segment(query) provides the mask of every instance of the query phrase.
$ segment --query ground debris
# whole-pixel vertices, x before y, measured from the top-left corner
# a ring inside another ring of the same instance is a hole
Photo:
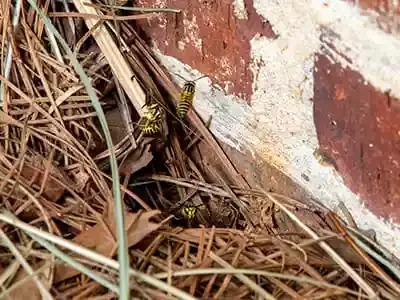
[[[177,11],[126,13],[98,2],[85,6],[79,0],[70,5],[41,6],[75,55],[99,100],[96,109],[73,63],[59,43],[29,4],[24,3],[20,17],[20,26],[10,26],[13,14],[4,14],[1,24],[4,44],[13,48],[10,74],[1,77],[3,108],[0,112],[0,189],[1,198],[0,229],[12,243],[3,238],[0,250],[2,297],[8,292],[23,295],[30,289],[29,299],[41,297],[33,280],[21,281],[26,277],[25,262],[38,272],[47,291],[56,299],[113,299],[118,295],[117,221],[124,219],[126,239],[132,274],[131,291],[138,299],[161,299],[185,295],[203,299],[371,299],[378,294],[381,299],[397,299],[400,294],[398,265],[395,259],[349,221],[324,208],[272,193],[250,185],[236,169],[213,135],[192,109],[184,119],[178,119],[175,110],[180,91],[158,63],[148,45],[137,31],[132,19],[151,18],[161,13],[177,13]],[[119,177],[113,190],[110,159],[116,157]],[[143,115],[157,122],[156,129],[143,132]],[[124,212],[116,218],[116,195],[120,189]],[[101,125],[108,123],[112,144],[109,148]],[[73,267],[59,252],[66,254],[78,264]],[[9,0],[7,11],[16,11]],[[90,255],[80,247],[103,256]],[[80,13],[86,7],[95,13]],[[39,270],[45,261],[46,269]],[[144,112],[150,108],[153,115]]]

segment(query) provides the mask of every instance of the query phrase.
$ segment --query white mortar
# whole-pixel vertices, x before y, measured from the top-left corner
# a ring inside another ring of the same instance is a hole
[[[233,0],[233,7],[234,7],[233,11],[236,18],[239,19],[243,20],[247,20],[248,17],[247,10],[246,11],[244,0]]]
[[[327,0],[323,2],[316,0],[254,0],[254,6],[261,15],[272,24],[274,32],[280,36],[275,40],[256,37],[251,42],[252,56],[254,61],[253,72],[257,79],[253,84],[253,94],[250,107],[242,100],[232,96],[226,96],[223,91],[212,87],[209,79],[202,79],[197,82],[195,109],[206,120],[212,115],[211,130],[219,139],[240,151],[249,150],[258,154],[297,182],[328,207],[335,209],[339,201],[343,201],[354,217],[361,229],[372,229],[376,231],[378,240],[400,258],[400,226],[379,219],[363,206],[358,198],[344,184],[341,178],[334,173],[332,169],[321,166],[312,154],[318,144],[312,114],[312,102],[307,100],[313,96],[313,53],[320,49],[320,24],[328,25],[342,38],[329,41],[352,61],[351,65],[332,51],[332,58],[350,68],[361,73],[368,82],[381,91],[391,90],[391,94],[400,99],[400,37],[383,33],[378,29],[371,16],[362,16],[359,10],[340,0]],[[188,79],[194,79],[202,75],[172,58],[159,54],[161,60],[172,73],[177,73]],[[307,181],[300,174],[305,173],[311,180]],[[379,52],[375,50],[381,45],[386,45]],[[182,85],[182,81],[178,76],[176,80]]]

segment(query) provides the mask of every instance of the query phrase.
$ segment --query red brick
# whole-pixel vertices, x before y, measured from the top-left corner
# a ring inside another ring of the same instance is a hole
[[[358,7],[366,11],[371,10],[376,11],[375,20],[379,28],[388,33],[400,33],[400,5],[394,6],[393,1],[389,0],[358,0]],[[355,0],[345,0],[345,1],[355,5]],[[371,14],[370,17],[374,17]]]
[[[205,74],[211,75],[213,81],[223,87],[228,86],[227,92],[240,96],[249,101],[252,91],[253,75],[249,68],[251,63],[250,40],[257,34],[271,38],[275,38],[271,25],[256,13],[251,0],[245,0],[248,16],[248,20],[240,20],[234,17],[232,0],[206,0],[202,1],[194,0],[183,1],[179,0],[169,0],[165,5],[170,8],[177,8],[183,11],[179,14],[164,14],[159,18],[139,22],[144,31],[155,41],[162,53],[176,58]],[[136,5],[144,7],[154,7],[155,0],[140,0]],[[184,15],[186,20],[194,20],[198,27],[192,29],[191,31],[187,25],[185,34]],[[188,39],[183,49],[179,46],[181,42]],[[196,47],[196,43],[202,40],[201,47]]]
[[[358,5],[361,9],[368,10],[373,10],[378,13],[377,18],[376,16],[376,21],[379,27],[383,30],[388,33],[400,33],[400,5],[394,6],[393,1],[389,0],[360,0]]]
[[[316,55],[316,69],[314,73],[314,119],[321,150],[329,154],[331,158],[335,161],[340,173],[343,177],[346,185],[351,188],[353,192],[359,194],[369,208],[376,214],[385,218],[390,218],[396,221],[400,221],[400,101],[394,99],[387,94],[378,91],[370,85],[365,85],[365,81],[361,75],[349,69],[344,69],[338,64],[332,64],[328,58],[323,55]]]
[[[365,9],[372,9],[378,12],[387,12],[389,8],[388,1],[390,0],[359,0],[358,3],[359,7]]]

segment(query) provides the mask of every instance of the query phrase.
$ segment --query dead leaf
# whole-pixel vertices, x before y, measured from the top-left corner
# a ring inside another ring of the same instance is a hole
[[[21,174],[27,181],[40,186],[42,185],[45,173],[45,167],[47,163],[40,155],[35,155],[26,162],[23,167]],[[56,178],[63,182],[67,181],[67,176],[63,174],[55,167],[51,164],[49,174],[52,176],[48,176],[47,180],[45,183],[43,193],[47,200],[54,202],[58,200],[65,192],[65,188],[52,177]]]
[[[122,120],[122,116],[120,111],[118,107],[115,108],[106,112],[105,116],[108,124],[111,137],[114,145],[118,144],[123,138],[125,138],[128,133],[123,121]]]
[[[119,169],[120,170],[120,174],[126,176],[126,175],[130,175],[136,172],[145,167],[151,162],[153,158],[153,154],[150,150],[151,146],[150,144],[145,145],[141,144],[138,148],[123,161]]]
[[[40,300],[42,297],[41,293],[34,280],[33,279],[29,279],[8,294],[9,299],[17,300],[21,299],[22,300],[31,299],[35,300],[36,299]],[[24,268],[21,267],[17,273],[13,280],[13,284],[14,284],[22,280],[28,276]],[[39,276],[39,277],[44,287],[48,288],[51,284],[45,279],[42,271]],[[32,267],[33,270],[36,270],[44,266],[45,262],[44,261]]]
[[[139,215],[139,220],[136,220],[138,213],[125,213],[125,225],[127,233],[128,246],[130,247],[136,244],[142,240],[146,236],[160,227],[160,224],[154,223],[149,220],[161,212],[157,210],[152,210],[154,211],[145,212]],[[115,231],[115,227],[114,216],[109,223],[114,233]]]
[[[87,185],[87,183],[90,178],[89,174],[83,169],[83,166],[79,171],[78,173],[74,174],[76,185],[76,189],[74,189],[78,192],[82,192]]]
[[[114,251],[117,246],[117,241],[110,235],[108,230],[101,224],[97,224],[96,226],[92,227],[75,237],[72,241],[82,246],[105,256],[110,257],[114,256]],[[141,213],[143,214],[125,212],[125,225],[127,233],[127,238],[128,246],[131,247],[139,242],[148,235],[159,228],[161,225],[150,221],[151,218],[160,213],[161,212],[157,210]],[[58,282],[79,274],[78,271],[66,265],[57,265],[55,271],[55,276],[54,281]],[[111,220],[106,221],[106,222],[114,236],[116,236],[115,229],[115,224],[113,214],[108,214],[111,216]]]

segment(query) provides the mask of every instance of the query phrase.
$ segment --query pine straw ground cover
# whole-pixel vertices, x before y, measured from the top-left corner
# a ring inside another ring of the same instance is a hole
[[[344,219],[316,204],[306,204],[247,185],[231,164],[211,134],[192,110],[183,123],[175,117],[174,108],[179,96],[179,91],[153,57],[148,45],[138,36],[133,19],[153,18],[161,13],[175,14],[180,12],[172,9],[134,12],[87,1],[37,1],[12,1],[2,0],[1,112],[0,192],[1,198],[0,299],[128,299],[128,293],[138,299],[400,299],[400,273],[396,259],[376,243],[370,232],[360,232],[343,207]],[[162,131],[152,136],[143,136],[139,124],[148,103],[155,103],[162,108]],[[188,207],[194,212],[193,218],[184,217]]]

